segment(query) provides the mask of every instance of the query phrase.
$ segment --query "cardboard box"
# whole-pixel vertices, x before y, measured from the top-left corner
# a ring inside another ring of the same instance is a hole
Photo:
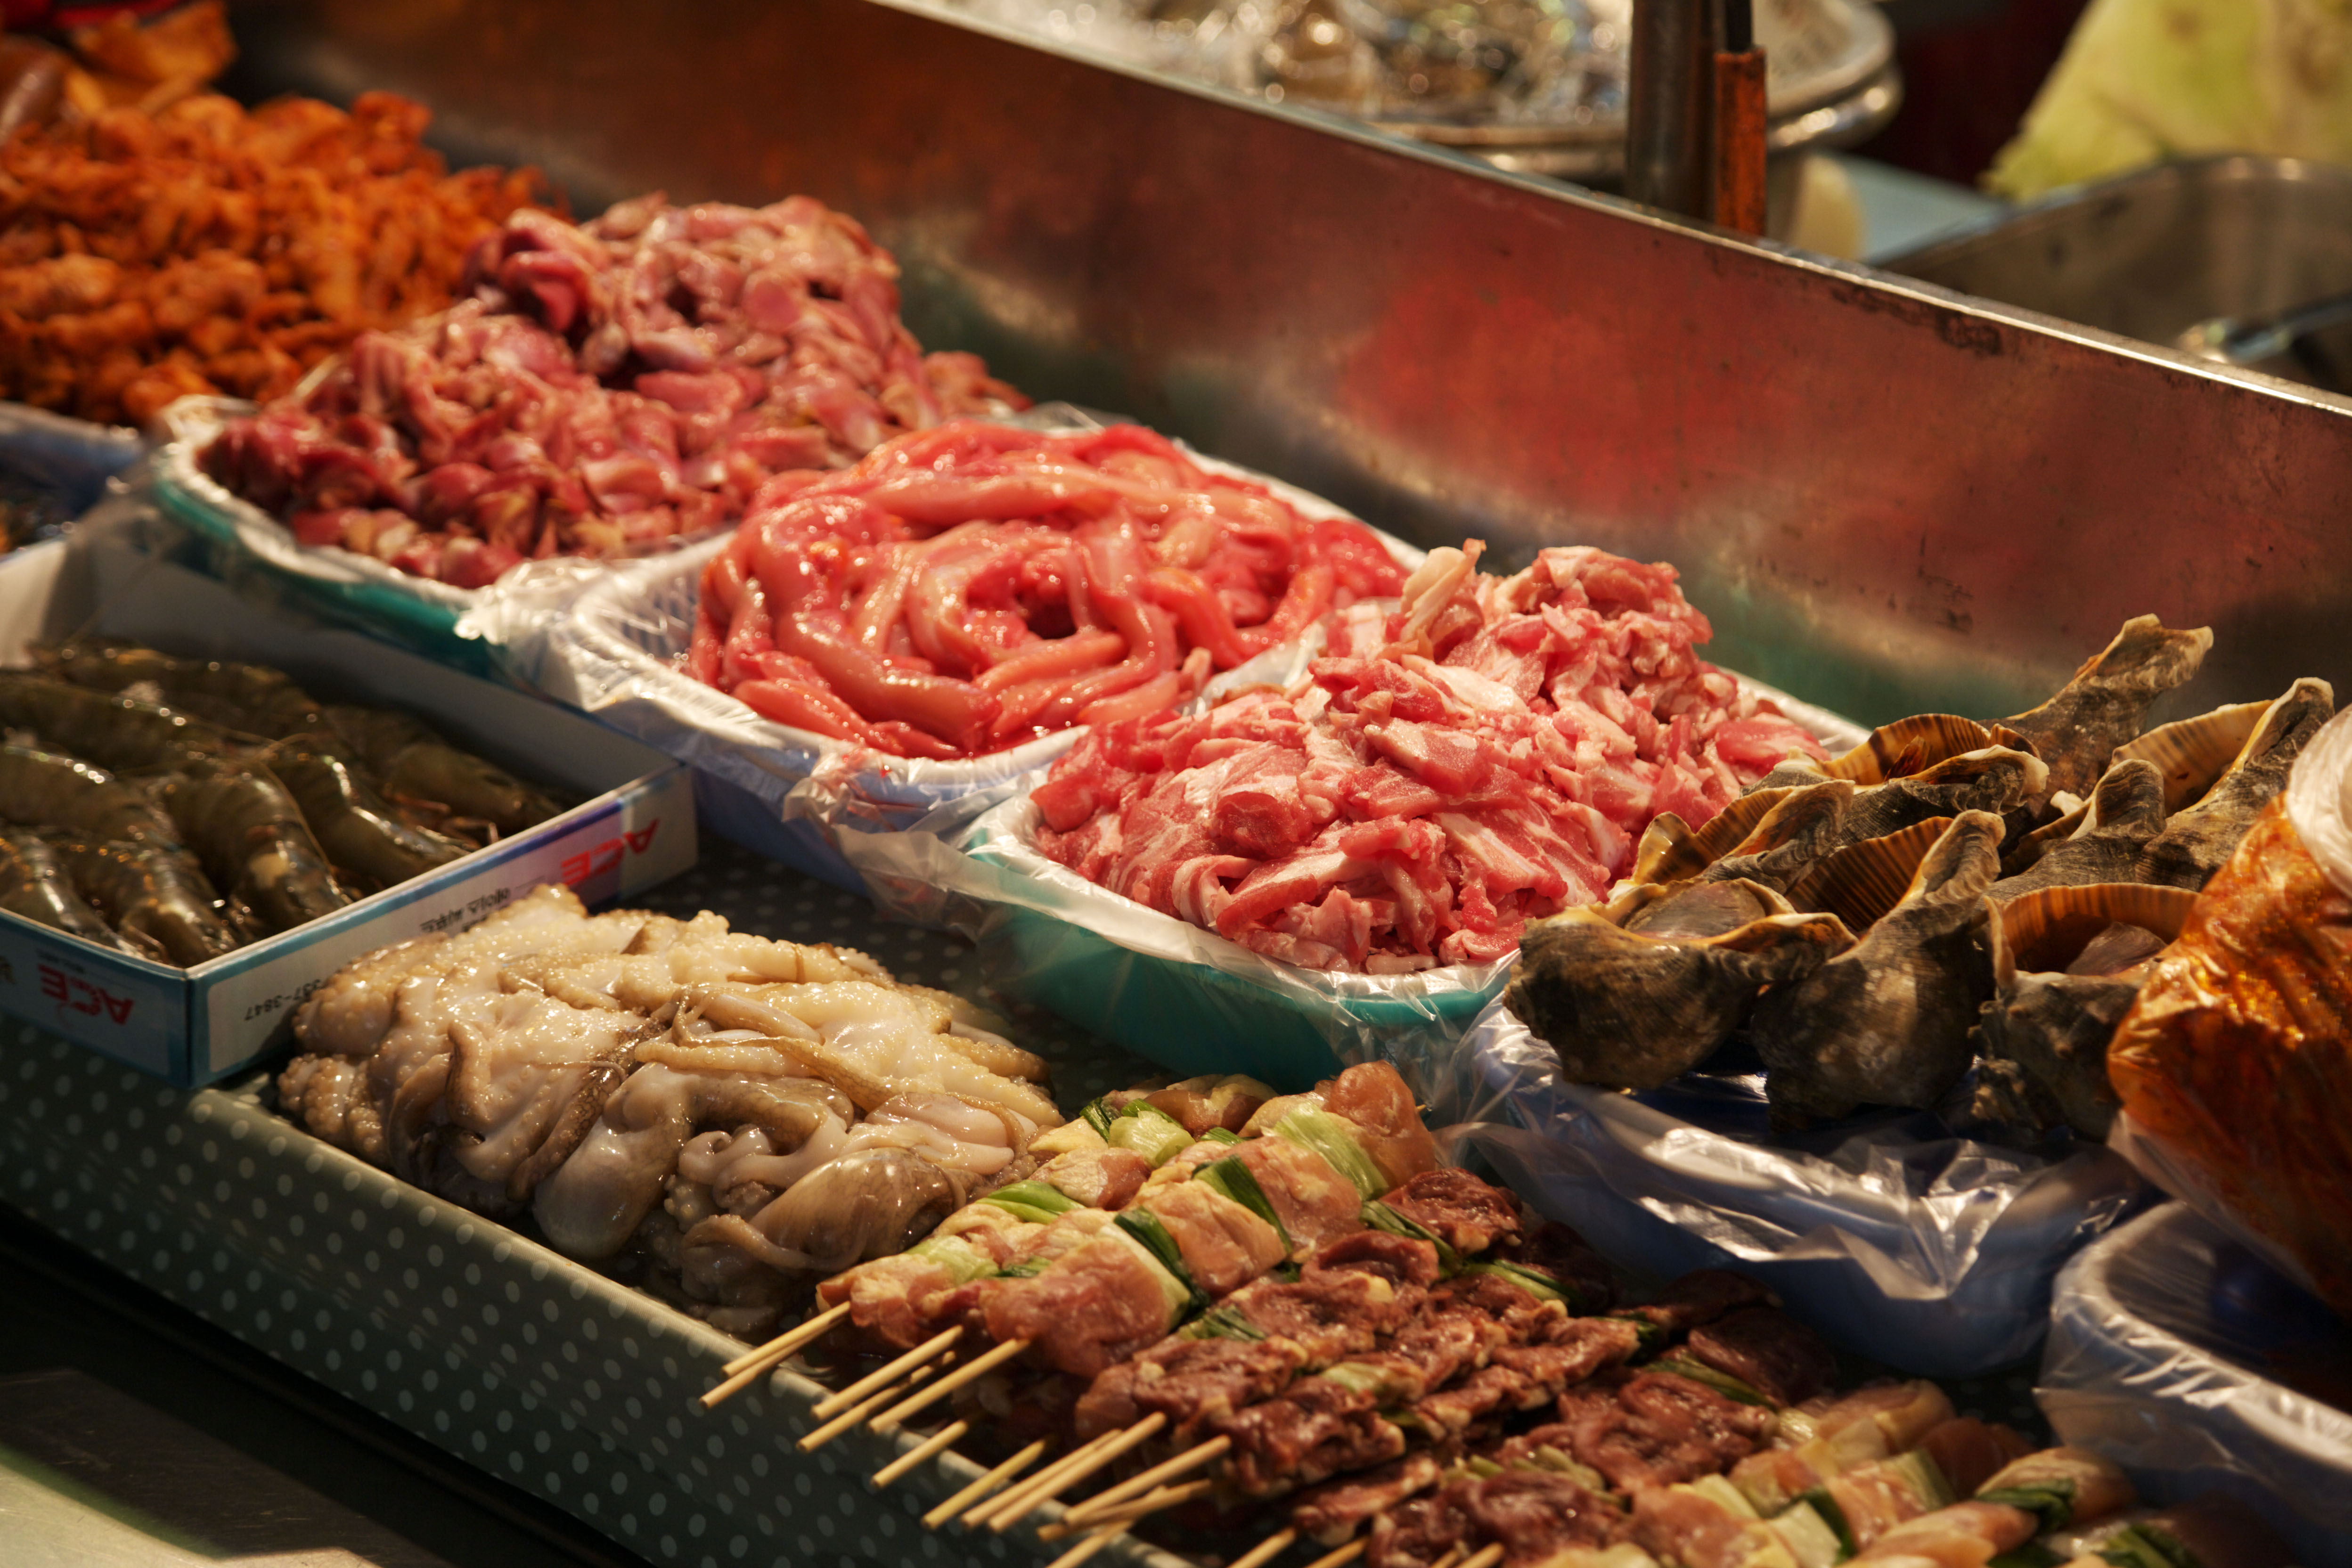
[[[185,971],[120,953],[0,910],[0,1008],[117,1060],[184,1087],[215,1081],[287,1041],[291,1010],[344,964],[372,950],[434,931],[462,930],[541,882],[565,881],[590,905],[608,903],[673,876],[695,863],[696,825],[688,771],[672,758],[562,709],[445,668],[398,648],[243,600],[215,581],[137,552],[121,529],[100,523],[67,540],[0,557],[0,664],[22,664],[29,642],[71,630],[137,639],[175,653],[275,665],[320,698],[407,709],[451,740],[533,780],[588,799],[555,818],[299,928]]]

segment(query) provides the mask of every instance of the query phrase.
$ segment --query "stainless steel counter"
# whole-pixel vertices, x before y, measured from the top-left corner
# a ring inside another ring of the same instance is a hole
[[[976,348],[1031,392],[1133,413],[1219,453],[1321,490],[1424,542],[1485,536],[1507,563],[1546,542],[1586,542],[1677,563],[1717,626],[1724,662],[1873,720],[1924,706],[2000,714],[2032,701],[2136,612],[2214,626],[2221,640],[2192,702],[2273,694],[2298,674],[2352,677],[2352,552],[2337,547],[2352,488],[2352,403],[2201,369],[2140,345],[1854,268],[1816,262],[1655,221],[1615,202],[1496,174],[1299,111],[1138,78],[868,0],[722,0],[666,7],[599,0],[250,0],[236,6],[243,89],[401,89],[433,105],[453,146],[545,163],[583,209],[640,189],[753,202],[805,190],[861,216],[905,260],[908,321],[929,344]]]

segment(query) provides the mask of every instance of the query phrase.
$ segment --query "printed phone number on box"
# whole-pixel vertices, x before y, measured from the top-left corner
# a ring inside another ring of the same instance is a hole
[[[471,925],[511,900],[514,895],[511,888],[500,888],[421,921],[420,929],[427,932],[440,933]]]

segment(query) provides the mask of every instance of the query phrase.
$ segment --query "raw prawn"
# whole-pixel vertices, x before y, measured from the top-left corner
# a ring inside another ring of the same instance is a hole
[[[183,838],[166,816],[148,797],[100,768],[63,754],[13,744],[0,745],[0,817],[27,826],[62,828],[98,841],[122,841],[185,854]]]
[[[395,885],[467,853],[468,847],[452,838],[404,822],[346,760],[327,750],[311,750],[296,743],[282,743],[269,752],[269,768],[293,796],[328,858],[339,873],[354,883],[382,888]]]
[[[51,840],[76,889],[133,949],[184,967],[192,967],[235,950],[245,938],[213,909],[211,890],[181,854],[128,844],[99,842],[74,836],[59,836]]]
[[[47,677],[0,670],[0,728],[28,730],[61,750],[117,771],[150,771],[185,766],[194,760],[233,750],[232,738],[217,726],[152,703],[89,689]]]
[[[76,685],[120,694],[137,687],[153,689],[164,704],[245,733],[276,740],[320,731],[326,722],[320,705],[283,672],[254,664],[183,658],[131,643],[93,639],[70,641],[36,655],[44,671]]]
[[[0,831],[0,908],[119,952],[130,950],[79,894],[50,844],[32,833]]]
[[[185,773],[169,775],[158,791],[166,808],[215,880],[254,910],[274,932],[289,930],[352,902],[350,893],[338,883],[325,856],[288,788],[259,763],[195,759]]]
[[[333,705],[325,711],[336,733],[375,774],[386,796],[436,803],[460,817],[485,820],[502,833],[512,833],[553,816],[562,809],[558,802],[484,759],[450,746],[424,724],[402,712]]]

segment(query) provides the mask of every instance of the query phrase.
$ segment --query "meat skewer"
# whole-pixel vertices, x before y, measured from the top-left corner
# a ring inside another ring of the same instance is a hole
[[[1097,1100],[1076,1119],[1031,1140],[1029,1152],[1051,1157],[1030,1178],[998,1188],[947,1217],[924,1239],[907,1250],[848,1270],[825,1283],[834,1304],[768,1344],[727,1364],[728,1380],[702,1397],[709,1409],[801,1348],[859,1313],[855,1326],[886,1346],[907,1351],[937,1319],[918,1311],[917,1291],[943,1289],[997,1270],[999,1258],[1010,1258],[1019,1237],[1041,1236],[1056,1217],[1081,1209],[1118,1210],[1130,1201],[1158,1163],[1194,1142],[1194,1133],[1222,1131],[1223,1121],[1242,1121],[1271,1095],[1255,1079],[1229,1077],[1191,1080],[1150,1095],[1123,1096],[1118,1106]],[[891,1426],[1012,1356],[1001,1347],[943,1379],[875,1425]],[[1168,1106],[1186,1112],[1192,1125],[1169,1113]]]
[[[1266,1100],[1249,1120],[1255,1136],[1192,1137],[1177,1120],[1154,1108],[1126,1107],[1109,1131],[1130,1142],[1149,1138],[1160,1163],[1118,1208],[1091,1208],[1046,1184],[1025,1183],[972,1204],[912,1252],[827,1281],[819,1300],[853,1302],[853,1321],[895,1347],[908,1347],[941,1321],[982,1326],[998,1345],[1018,1341],[1057,1371],[1088,1376],[1169,1331],[1194,1310],[1256,1278],[1329,1233],[1362,1228],[1368,1199],[1434,1164],[1434,1148],[1393,1068],[1351,1068],[1314,1094]],[[1099,1176],[1109,1157],[1089,1168],[1074,1148],[1062,1156]],[[1144,1129],[1130,1138],[1126,1121]]]
[[[1654,1508],[1650,1531],[1712,1528],[1720,1535],[1737,1534],[1745,1521],[1775,1517],[1808,1542],[1834,1542],[1857,1531],[1865,1544],[1891,1527],[1980,1483],[1992,1491],[1992,1476],[2024,1448],[2014,1434],[1952,1415],[1950,1404],[1931,1384],[1912,1384],[1868,1389],[1780,1410],[1776,1446],[1733,1465],[1728,1478],[1617,1487],[1570,1455],[1577,1436],[1566,1422],[1483,1444],[1450,1468],[1425,1450],[1365,1477],[1332,1481],[1294,1505],[1291,1522],[1240,1561],[1262,1563],[1302,1538],[1338,1541],[1371,1521],[1391,1531],[1419,1528],[1427,1510],[1408,1500],[1454,1483],[1516,1471],[1553,1479],[1514,1483],[1522,1489],[1574,1486],[1595,1496],[1609,1489],[1672,1500],[1672,1509]],[[1820,1480],[1851,1472],[1856,1484],[1842,1490],[1819,1486],[1800,1498],[1784,1489],[1793,1464]],[[1423,1540],[1423,1555],[1402,1557],[1391,1541],[1374,1555],[1381,1568],[1421,1568],[1447,1540]],[[2017,1466],[2010,1484],[2028,1488],[2041,1476],[2053,1492],[2073,1484],[2063,1466],[2054,1472]],[[1361,1535],[1341,1544],[1327,1561],[1348,1563],[1375,1543]],[[1563,1491],[1562,1505],[1575,1503],[1578,1494]]]
[[[1174,1420],[1178,1443],[1211,1427],[1219,1435],[1074,1510],[1069,1525],[1084,1526],[1159,1479],[1223,1458],[1227,1486],[1256,1498],[1292,1489],[1312,1452],[1330,1469],[1380,1463],[1405,1450],[1405,1429],[1374,1413],[1377,1400],[1365,1378],[1407,1379],[1426,1394],[1513,1334],[1532,1341],[1538,1324],[1566,1320],[1563,1300],[1590,1253],[1568,1232],[1547,1237],[1544,1252],[1567,1261],[1555,1276],[1517,1263],[1469,1264],[1471,1269],[1510,1268],[1512,1275],[1471,1274],[1433,1292],[1440,1247],[1475,1257],[1502,1237],[1517,1238],[1517,1216],[1509,1196],[1458,1172],[1429,1172],[1389,1197],[1388,1205],[1405,1223],[1429,1222],[1421,1237],[1361,1236],[1321,1248],[1297,1283],[1263,1282],[1237,1294],[1184,1333],[1098,1378],[1077,1409],[1080,1435],[1112,1411],[1157,1405],[1130,1432]],[[1646,1343],[1647,1320],[1614,1323],[1562,1359],[1530,1346],[1555,1388],[1581,1377],[1606,1360],[1625,1360]],[[1666,1318],[1711,1300],[1716,1313],[1761,1291],[1744,1280],[1731,1292],[1703,1275],[1685,1303],[1642,1310]],[[1517,1313],[1509,1329],[1493,1322],[1482,1342],[1474,1322],[1499,1299]],[[1204,1331],[1213,1341],[1239,1340],[1242,1348],[1224,1350],[1194,1338]],[[1034,1499],[1067,1489],[1071,1477]]]

